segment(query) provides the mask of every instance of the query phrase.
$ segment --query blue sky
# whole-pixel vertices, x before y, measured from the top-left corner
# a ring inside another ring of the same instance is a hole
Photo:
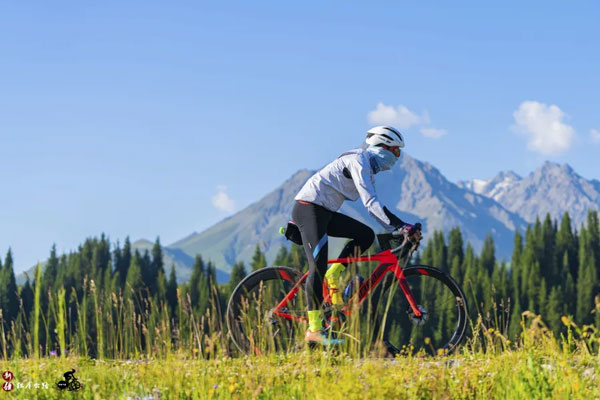
[[[369,7],[345,2],[141,2],[38,2],[3,2],[0,6],[0,253],[12,246],[18,271],[46,258],[53,242],[61,252],[73,249],[87,237],[105,232],[114,240],[160,237],[164,245],[206,228],[263,196],[301,168],[316,169],[349,148],[357,147],[370,125],[388,121],[404,129],[408,154],[436,165],[450,180],[491,177],[503,169],[526,175],[547,159],[572,165],[584,178],[600,178],[597,158],[600,153],[600,61],[599,6],[597,2],[464,2],[438,5],[431,2],[369,2]]]

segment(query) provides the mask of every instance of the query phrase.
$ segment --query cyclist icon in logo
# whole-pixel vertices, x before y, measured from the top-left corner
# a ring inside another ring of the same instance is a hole
[[[82,386],[80,382],[74,377],[75,369],[72,369],[72,370],[65,373],[63,375],[65,379],[58,382],[57,383],[57,387],[62,390],[67,389],[70,391],[75,391],[80,390]]]

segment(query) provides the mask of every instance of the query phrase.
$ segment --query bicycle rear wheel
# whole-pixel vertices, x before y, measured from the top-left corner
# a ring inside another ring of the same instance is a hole
[[[298,345],[298,340],[304,332],[305,324],[302,318],[306,313],[306,297],[304,285],[299,285],[295,293],[281,310],[289,319],[273,313],[276,307],[296,285],[302,276],[300,272],[294,269],[286,267],[268,267],[253,272],[243,279],[234,290],[229,301],[227,309],[227,325],[235,346],[243,353],[261,355],[272,351],[281,352],[286,352],[294,349]]]
[[[383,341],[391,353],[413,354],[421,352],[432,355],[441,354],[447,354],[455,350],[465,336],[468,318],[468,308],[465,295],[460,287],[452,277],[437,268],[426,266],[411,266],[404,269],[405,277],[423,316],[419,318],[415,316],[403,292],[392,274],[387,275],[383,284],[373,297],[371,307],[374,322],[372,334],[375,340]]]

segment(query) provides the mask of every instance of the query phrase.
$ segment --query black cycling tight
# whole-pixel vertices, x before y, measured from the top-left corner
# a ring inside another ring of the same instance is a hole
[[[293,220],[300,230],[303,244],[309,262],[309,272],[306,283],[306,287],[308,310],[319,309],[323,299],[322,286],[323,278],[327,269],[328,247],[328,236],[353,239],[343,248],[338,258],[344,258],[352,255],[357,246],[359,254],[370,247],[375,237],[373,230],[366,225],[346,215],[328,210],[321,206],[304,202],[296,202],[292,212]]]

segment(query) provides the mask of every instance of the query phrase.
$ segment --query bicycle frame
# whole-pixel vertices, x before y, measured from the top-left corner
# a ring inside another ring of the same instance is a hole
[[[353,295],[342,308],[341,312],[348,318],[358,307],[350,307],[358,303],[359,306],[364,300],[377,286],[387,273],[392,273],[405,296],[413,312],[416,317],[421,317],[422,313],[417,304],[405,277],[403,270],[408,263],[412,251],[407,255],[404,267],[401,267],[398,259],[395,253],[397,249],[391,250],[389,249],[373,255],[354,258],[345,258],[331,259],[327,261],[328,264],[337,263],[348,263],[358,262],[379,261],[379,263],[368,278],[363,283],[359,288],[358,292]],[[282,310],[295,295],[299,291],[300,285],[304,284],[308,275],[307,271],[287,294],[284,298],[272,311],[273,314],[286,319],[294,321],[307,321],[307,316],[293,315]],[[325,302],[330,298],[327,285],[323,282],[323,297]],[[284,271],[279,271],[282,278],[292,282],[292,278]],[[354,297],[359,296],[357,301]]]

